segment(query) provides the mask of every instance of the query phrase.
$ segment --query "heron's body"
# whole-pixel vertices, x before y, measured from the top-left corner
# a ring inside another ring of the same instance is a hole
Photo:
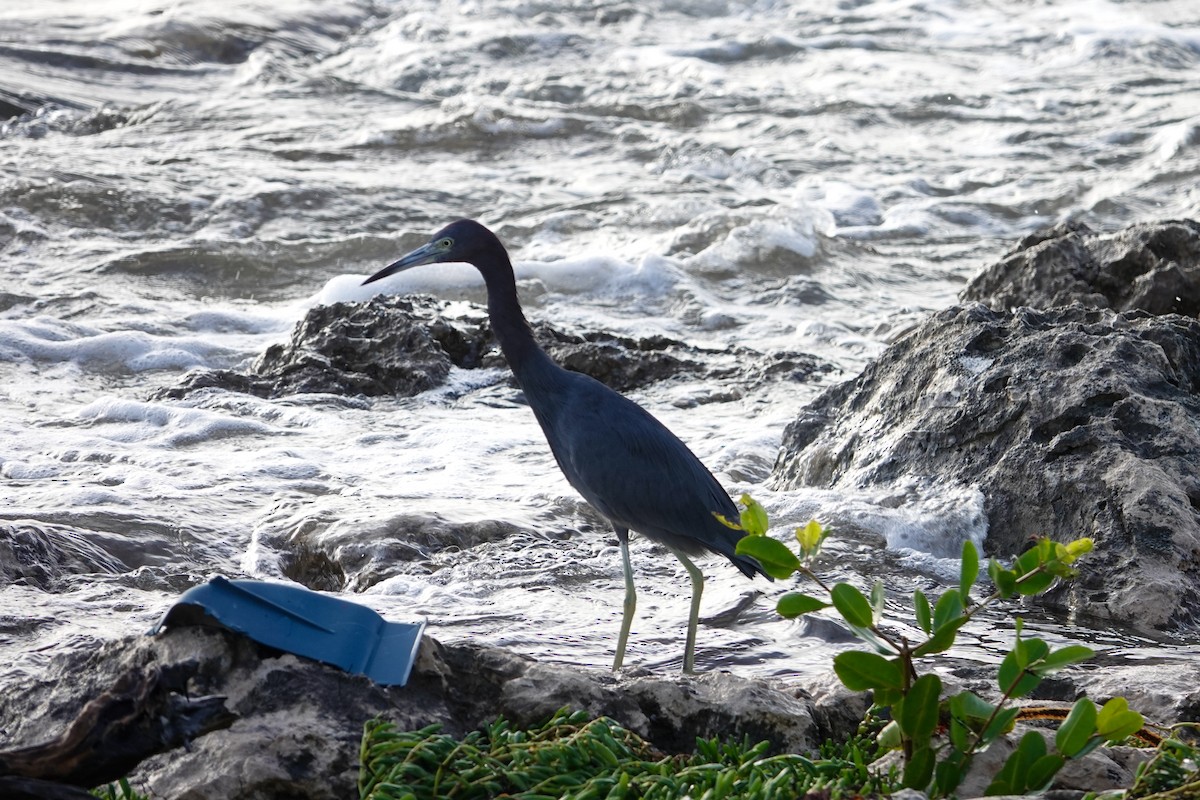
[[[678,556],[693,579],[693,596],[683,669],[692,671],[695,630],[703,577],[686,555],[711,551],[724,556],[749,577],[765,573],[754,559],[734,554],[739,534],[721,523],[716,514],[735,520],[739,514],[725,490],[682,441],[640,406],[590,377],[561,368],[537,344],[520,307],[511,263],[500,241],[481,224],[462,219],[442,230],[428,243],[368,279],[367,283],[413,266],[438,261],[466,261],[480,270],[487,287],[489,315],[496,338],[544,433],[557,462],[568,482],[611,523],[621,545],[627,590],[624,617],[613,669],[621,666],[635,601],[628,551],[628,533],[631,529],[667,546]]]

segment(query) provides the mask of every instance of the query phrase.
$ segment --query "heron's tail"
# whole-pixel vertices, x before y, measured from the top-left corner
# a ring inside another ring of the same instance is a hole
[[[749,556],[735,554],[729,556],[730,562],[749,578],[753,578],[760,575],[773,582],[774,578],[768,574],[757,560]]]

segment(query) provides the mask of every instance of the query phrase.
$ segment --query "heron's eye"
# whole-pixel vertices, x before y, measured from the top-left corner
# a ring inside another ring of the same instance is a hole
[[[453,244],[453,240],[448,237],[442,239],[438,242],[438,246],[443,249],[450,249]]]

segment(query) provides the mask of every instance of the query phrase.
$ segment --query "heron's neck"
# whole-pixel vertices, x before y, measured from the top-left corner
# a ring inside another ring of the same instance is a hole
[[[487,270],[484,274],[487,287],[489,316],[494,334],[509,365],[522,388],[529,390],[532,384],[540,383],[561,369],[537,344],[519,303],[514,275],[509,264],[508,269]]]

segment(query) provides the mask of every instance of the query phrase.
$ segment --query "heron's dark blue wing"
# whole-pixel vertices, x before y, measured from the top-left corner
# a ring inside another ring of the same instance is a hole
[[[553,412],[537,414],[557,461],[568,481],[595,507],[610,520],[684,552],[693,553],[709,550],[725,556],[750,577],[762,570],[756,562],[733,553],[740,534],[716,520],[714,513],[736,520],[739,513],[725,490],[683,442],[640,406],[586,376],[571,374],[565,391],[559,391]]]

